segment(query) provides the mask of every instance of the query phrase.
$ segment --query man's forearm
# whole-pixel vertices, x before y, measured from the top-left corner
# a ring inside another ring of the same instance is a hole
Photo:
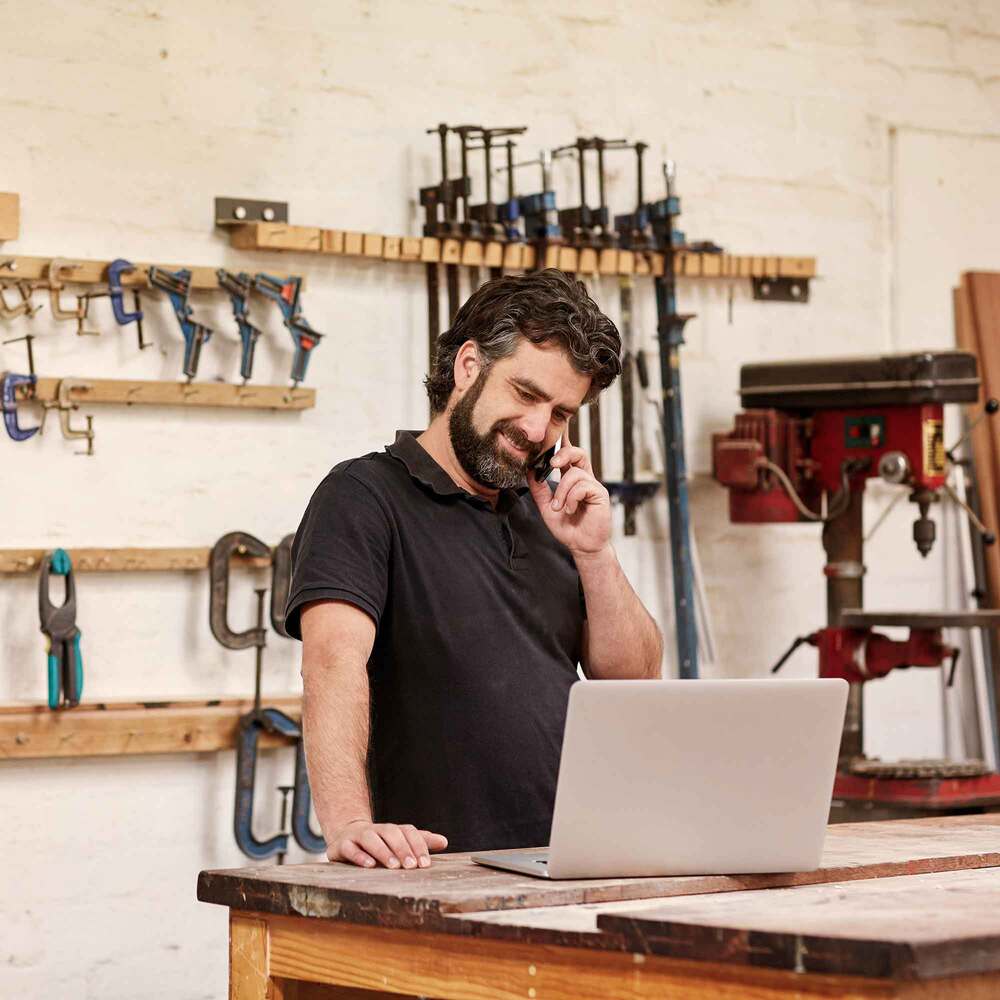
[[[302,670],[304,687],[303,708],[303,728],[310,783],[317,816],[328,841],[334,831],[353,819],[372,820],[367,774],[367,757],[369,741],[369,690],[366,670],[353,665],[304,661]]]
[[[588,635],[586,655],[589,676],[600,679],[632,679],[659,678],[661,674],[662,638],[658,627],[634,591],[621,568],[613,548],[609,547],[592,556],[574,556],[587,603]]]

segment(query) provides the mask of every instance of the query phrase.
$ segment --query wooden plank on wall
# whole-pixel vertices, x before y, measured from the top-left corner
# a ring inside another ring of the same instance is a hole
[[[53,712],[45,706],[0,706],[0,759],[26,759],[166,753],[210,752],[235,748],[240,717],[254,708],[252,699],[221,699],[213,701],[169,701],[146,707],[139,703],[88,705]],[[277,707],[295,719],[301,716],[301,700],[297,695],[263,699],[265,707]],[[289,741],[282,737],[265,733],[260,736],[259,747],[277,747],[287,745]]]
[[[320,227],[304,226],[294,226],[286,223],[256,222],[244,225],[232,227],[231,244],[235,248],[249,250],[265,249],[307,252],[320,252],[322,248],[322,231]]]
[[[249,250],[313,249],[313,233],[320,233],[318,248],[324,252],[389,260],[458,263],[468,266],[498,267],[497,258],[501,255],[504,270],[532,270],[536,265],[537,249],[534,244],[501,244],[453,238],[382,236],[308,227],[292,227],[282,223],[254,223],[232,228],[231,243],[235,248]],[[710,278],[759,276],[812,278],[816,276],[816,259],[807,257],[713,255],[699,252],[675,251],[675,272],[682,277]],[[634,257],[632,252],[608,248],[602,250],[546,245],[540,266],[556,267],[569,272],[601,274],[662,274],[663,254],[654,250]],[[391,246],[391,251],[374,252],[377,246]]]
[[[995,283],[1000,289],[1000,275],[964,274],[959,288],[953,292],[956,345],[977,355],[981,384],[979,402],[968,411],[970,422],[978,417],[987,398],[1000,395],[1000,355],[993,336],[983,337],[973,300],[973,276],[979,295],[979,313],[988,308],[988,286]],[[1000,453],[1000,432],[995,419],[983,421],[972,433],[972,444],[984,522],[995,533],[999,527],[1000,505],[997,494]],[[1000,608],[1000,545],[984,546],[990,603],[993,608]]]
[[[211,551],[210,547],[189,547],[185,548],[66,548],[76,572],[156,572],[203,571],[208,569]],[[52,549],[0,549],[0,574],[32,573],[37,571],[46,552]],[[272,564],[270,558],[244,557],[237,554],[232,557],[247,567],[266,568]]]
[[[4,256],[0,260],[12,260],[15,266],[13,271],[4,270],[4,276],[13,280],[24,280],[36,284],[36,291],[46,291],[49,267],[54,258],[18,255]],[[66,284],[107,284],[109,261],[72,259],[65,260],[67,264],[74,265],[62,273],[61,281]],[[219,289],[215,267],[208,267],[173,264],[156,264],[155,266],[171,271],[186,269],[191,271],[191,287],[196,290]],[[122,287],[148,287],[148,271],[150,262],[133,262],[136,270],[121,276]]]
[[[19,195],[15,193],[0,192],[0,241],[17,239],[19,237],[20,207]]]
[[[979,404],[969,416],[974,420],[982,411],[982,405],[989,397],[1000,398],[1000,345],[995,334],[1000,327],[1000,273],[973,272],[962,274],[961,287],[957,290],[955,300],[956,343],[976,353],[979,361],[981,388]],[[1000,525],[1000,500],[996,494],[1000,483],[1000,427],[996,418],[984,420],[973,432],[972,443],[983,518],[989,530],[996,534]],[[983,548],[990,604],[994,608],[1000,607],[1000,546],[994,544]],[[1000,712],[1000,664],[994,664],[995,708]]]
[[[204,382],[186,382],[98,379],[87,379],[69,389],[68,395],[70,402],[82,404],[100,404],[217,407],[244,409],[303,410],[315,407],[315,390],[282,386]],[[60,378],[40,377],[33,388],[25,385],[17,388],[18,401],[34,400],[54,403],[58,397]]]

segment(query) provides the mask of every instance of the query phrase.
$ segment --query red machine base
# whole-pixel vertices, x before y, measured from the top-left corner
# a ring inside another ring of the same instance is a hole
[[[902,806],[929,809],[969,808],[983,806],[1000,805],[1000,774],[990,774],[977,777],[947,778],[873,778],[838,772],[834,783],[833,798],[853,802],[869,802],[889,806]]]

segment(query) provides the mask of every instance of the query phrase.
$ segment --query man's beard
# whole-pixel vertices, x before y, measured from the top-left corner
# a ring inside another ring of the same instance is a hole
[[[513,488],[524,484],[528,471],[540,453],[540,448],[529,441],[511,421],[497,421],[484,436],[476,431],[473,420],[475,405],[485,387],[488,371],[483,371],[463,398],[456,404],[449,418],[449,429],[452,446],[464,471],[482,485],[496,489]],[[509,453],[498,440],[503,433],[513,444],[527,453],[523,460]]]

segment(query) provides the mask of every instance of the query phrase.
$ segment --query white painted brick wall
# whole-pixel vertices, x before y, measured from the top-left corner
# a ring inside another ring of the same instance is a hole
[[[273,543],[294,527],[313,486],[335,461],[384,445],[398,426],[418,427],[424,417],[425,307],[420,269],[293,255],[239,254],[211,226],[212,198],[228,194],[288,199],[295,222],[390,232],[418,231],[414,191],[435,178],[436,146],[421,130],[443,118],[529,124],[526,151],[595,131],[640,137],[679,160],[685,231],[740,252],[815,254],[822,273],[808,308],[755,304],[738,283],[730,326],[724,285],[683,286],[682,307],[695,313],[684,358],[688,449],[693,469],[707,472],[710,432],[730,426],[740,363],[763,358],[882,350],[889,346],[889,128],[895,124],[995,134],[1000,106],[1000,9],[992,2],[724,2],[535,4],[500,0],[213,5],[182,0],[78,5],[0,0],[1,188],[23,194],[22,238],[4,252],[250,267],[306,275],[305,314],[326,337],[311,364],[318,408],[302,415],[95,410],[97,457],[80,459],[54,432],[25,445],[4,445],[3,546],[207,545],[228,529],[244,528]],[[225,996],[225,913],[194,901],[196,871],[242,861],[231,840],[232,755],[2,763],[4,855],[0,865],[0,996],[193,1000]],[[203,575],[83,576],[79,582],[88,697],[246,693],[252,679],[252,655],[224,652],[209,636]],[[814,527],[732,527],[722,492],[703,476],[693,483],[693,513],[725,674],[761,674],[791,637],[820,623],[823,611],[822,553]],[[159,347],[138,356],[132,331],[118,333],[104,302],[93,305],[104,336],[83,341],[42,313],[36,320],[38,368],[44,373],[170,379],[179,372],[181,343],[167,305],[149,295],[147,328]],[[43,662],[32,578],[0,583],[0,701],[44,698]],[[621,557],[651,609],[669,626],[669,583],[661,510],[640,516],[641,538],[620,541]],[[195,303],[218,331],[203,355],[202,376],[235,379],[239,354],[226,300],[201,297]],[[907,511],[886,543],[894,591],[926,596],[934,564],[921,564],[909,544]],[[276,314],[268,311],[256,378],[281,382],[291,357]],[[298,685],[298,647],[276,639],[268,649],[266,690],[286,693]],[[632,199],[631,172],[612,163],[616,209]],[[287,755],[270,755],[259,780],[263,790],[288,773]],[[647,291],[636,308],[651,346],[655,314]],[[22,369],[21,346],[0,347],[0,367]],[[599,294],[616,317],[616,285],[605,280]],[[808,675],[814,662],[804,653],[789,670]],[[14,337],[27,329],[22,320],[0,331]],[[259,829],[278,820],[274,802]],[[249,622],[252,597],[238,597]],[[618,452],[608,427],[605,454]]]

